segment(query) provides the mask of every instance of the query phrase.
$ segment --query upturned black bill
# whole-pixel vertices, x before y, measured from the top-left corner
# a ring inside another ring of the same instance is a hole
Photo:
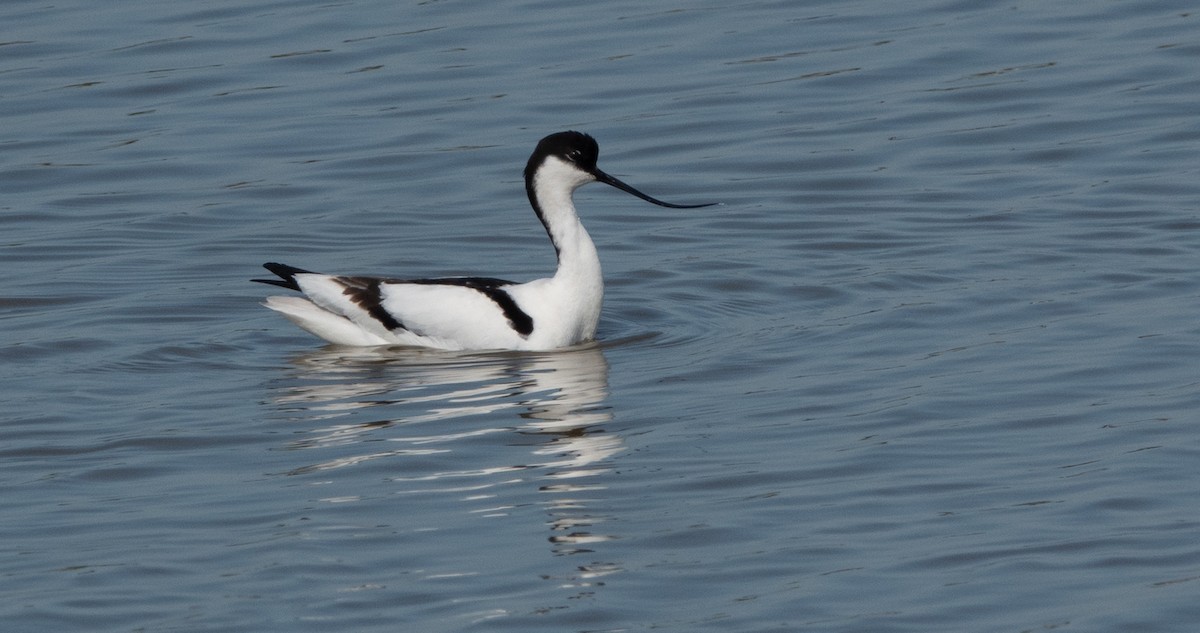
[[[651,203],[664,207],[673,208],[698,208],[716,205],[716,203],[696,204],[687,205],[670,203],[659,200],[648,195],[640,191],[616,178],[607,174],[597,168],[593,173],[598,182],[604,183],[619,189]]]

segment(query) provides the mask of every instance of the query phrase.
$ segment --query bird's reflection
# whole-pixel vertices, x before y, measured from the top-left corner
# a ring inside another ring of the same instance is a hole
[[[613,417],[607,406],[607,365],[602,351],[594,345],[550,353],[507,353],[473,354],[418,350],[327,348],[292,359],[294,371],[274,393],[273,406],[303,426],[298,437],[285,446],[302,454],[322,453],[324,460],[295,466],[288,474],[297,475],[328,471],[390,459],[403,460],[389,467],[387,479],[401,486],[400,494],[462,495],[486,505],[469,511],[487,516],[507,514],[518,502],[511,499],[533,492],[548,516],[549,540],[554,554],[568,555],[594,551],[596,544],[615,538],[597,529],[606,519],[589,509],[604,489],[603,474],[611,470],[613,457],[625,449],[623,438],[604,427]],[[595,584],[595,578],[620,571],[618,564],[591,561],[554,580],[580,589]]]

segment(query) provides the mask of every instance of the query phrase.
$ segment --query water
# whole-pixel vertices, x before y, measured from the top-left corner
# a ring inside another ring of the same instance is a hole
[[[3,392],[0,432],[0,615],[6,631],[1046,631],[1191,631],[1200,615],[1198,460],[1200,241],[1198,16],[1187,2],[1011,3],[912,2],[495,4],[358,2],[16,3],[0,8],[0,235]],[[539,137],[574,127],[599,138],[601,167],[659,198],[724,205],[687,211],[661,209],[595,185],[576,197],[604,261],[608,286],[598,345],[552,354],[449,354],[327,348],[257,304],[271,289],[246,282],[269,260],[330,272],[535,278],[553,269],[553,253],[524,200],[519,170]]]

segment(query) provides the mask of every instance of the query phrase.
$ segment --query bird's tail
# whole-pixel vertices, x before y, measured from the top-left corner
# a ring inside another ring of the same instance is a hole
[[[312,273],[310,271],[279,263],[266,263],[263,267],[281,278],[279,279],[253,279],[250,281],[277,286],[297,291],[301,290],[295,278],[295,274],[301,274]]]

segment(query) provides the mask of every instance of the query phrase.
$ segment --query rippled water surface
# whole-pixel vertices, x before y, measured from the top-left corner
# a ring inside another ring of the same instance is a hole
[[[0,618],[6,631],[1088,631],[1193,631],[1200,618],[1200,116],[1200,16],[1189,2],[675,2],[59,2],[15,0],[0,6],[0,316],[5,337],[0,349]],[[480,274],[527,280],[553,271],[554,253],[525,200],[520,171],[536,140],[559,129],[584,129],[601,142],[601,167],[658,197],[723,205],[686,211],[657,208],[595,184],[576,196],[609,282],[597,344],[560,352],[464,354],[326,347],[258,304],[271,289],[248,282],[268,260],[331,272],[414,276]]]

